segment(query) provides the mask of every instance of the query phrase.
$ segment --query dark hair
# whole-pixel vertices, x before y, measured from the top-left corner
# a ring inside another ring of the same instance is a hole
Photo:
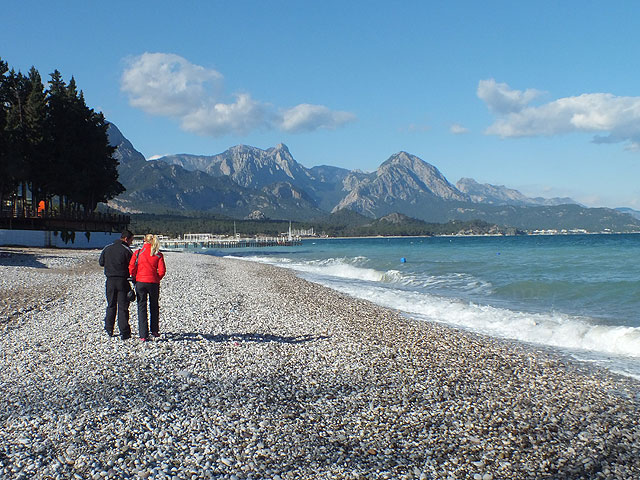
[[[132,232],[130,230],[126,229],[122,231],[121,235],[121,239],[126,239],[131,238],[134,236]]]

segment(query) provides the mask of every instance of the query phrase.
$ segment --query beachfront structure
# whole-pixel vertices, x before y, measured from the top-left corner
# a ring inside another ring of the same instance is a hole
[[[247,248],[281,246],[293,246],[300,245],[301,241],[300,237],[293,237],[281,236],[277,237],[261,236],[250,238],[242,238],[237,235],[230,237],[221,236],[205,233],[185,233],[182,238],[172,239],[164,238],[161,243],[163,249],[215,248],[225,249],[228,248]]]
[[[221,237],[208,233],[188,233],[184,234],[182,240],[189,243],[193,242],[196,243],[208,242],[213,241]]]
[[[129,226],[130,217],[125,215],[99,212],[85,212],[81,210],[57,210],[49,211],[42,209],[33,214],[30,208],[15,209],[8,203],[0,208],[0,245],[8,245],[42,247],[83,248],[101,248],[120,236],[120,232]]]
[[[301,237],[312,237],[316,236],[315,232],[313,227],[312,227],[308,229],[292,229],[290,233],[294,236]]]

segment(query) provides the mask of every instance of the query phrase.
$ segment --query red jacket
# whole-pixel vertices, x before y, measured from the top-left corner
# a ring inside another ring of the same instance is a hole
[[[149,283],[159,283],[166,273],[166,269],[163,254],[159,252],[153,256],[150,255],[151,245],[145,243],[142,248],[136,251],[132,256],[129,265],[129,272],[136,282]],[[136,259],[138,260],[136,266]]]

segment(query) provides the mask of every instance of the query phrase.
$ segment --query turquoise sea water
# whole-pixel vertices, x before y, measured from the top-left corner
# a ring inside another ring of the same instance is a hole
[[[208,252],[212,254],[236,256],[293,269],[302,277],[348,294],[399,310],[414,318],[439,322],[481,333],[560,349],[582,360],[592,361],[619,373],[640,378],[640,235],[573,235],[563,236],[388,238],[306,240],[298,247]]]

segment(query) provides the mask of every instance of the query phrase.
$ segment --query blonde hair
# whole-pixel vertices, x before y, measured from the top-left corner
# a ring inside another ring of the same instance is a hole
[[[157,254],[160,248],[160,244],[159,240],[157,236],[153,234],[146,234],[144,238],[144,243],[147,243],[151,245],[150,255],[152,255],[152,256]]]

